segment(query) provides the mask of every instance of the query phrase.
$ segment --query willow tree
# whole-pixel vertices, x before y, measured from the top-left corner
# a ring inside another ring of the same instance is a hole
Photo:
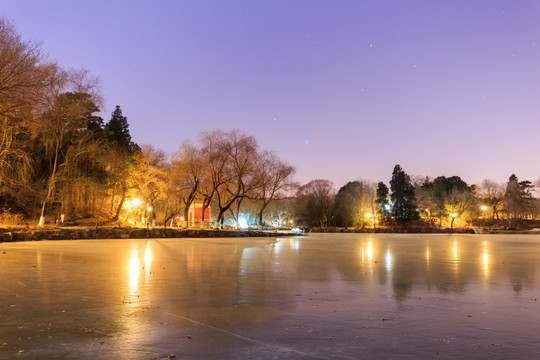
[[[32,163],[28,148],[30,128],[43,94],[45,80],[48,66],[42,53],[40,43],[22,40],[11,23],[0,17],[0,197],[4,198],[4,204],[12,199],[11,204],[24,207],[30,200],[27,195],[33,191],[29,183],[32,172]]]
[[[183,225],[187,228],[189,224],[189,210],[196,198],[203,178],[203,169],[204,165],[200,149],[196,148],[190,141],[183,143],[179,151],[173,157],[171,162],[169,178],[170,188],[170,192],[176,200],[175,204],[181,205],[184,221]]]
[[[157,201],[159,200],[160,196],[164,196],[166,177],[168,164],[166,154],[162,151],[157,149],[150,145],[144,145],[141,152],[136,155],[136,169],[133,176],[133,180],[139,194],[142,198],[142,209],[143,217],[147,220],[150,218],[154,219]]]
[[[292,178],[295,172],[295,168],[280,160],[273,152],[265,151],[258,155],[255,164],[255,181],[256,187],[254,190],[255,198],[260,204],[258,215],[258,227],[261,231],[263,227],[263,215],[269,204],[277,198],[283,198],[287,192],[296,187],[297,185]]]
[[[54,194],[62,168],[70,166],[98,148],[93,137],[85,131],[96,118],[94,114],[100,110],[97,105],[100,99],[94,92],[96,84],[92,78],[85,72],[66,72],[59,68],[55,68],[49,76],[49,95],[48,108],[43,114],[35,129],[44,148],[45,157],[49,167],[44,194],[41,207],[39,226],[44,226],[46,209]]]
[[[224,137],[224,132],[221,130],[213,130],[215,131],[201,133],[199,140],[201,147],[201,155],[204,165],[200,184],[198,188],[198,195],[201,199],[202,203],[202,215],[201,228],[204,228],[205,211],[211,204],[220,186],[221,186],[230,179],[229,168],[228,164],[229,158],[229,153],[227,150],[228,144]]]
[[[229,132],[216,132],[220,143],[223,156],[223,170],[220,176],[221,180],[216,188],[215,195],[217,208],[217,215],[214,230],[223,226],[225,213],[230,210],[233,205],[236,205],[235,214],[233,214],[238,229],[238,215],[242,201],[255,186],[254,169],[254,161],[257,155],[258,145],[254,137],[246,135],[238,130],[233,130]]]

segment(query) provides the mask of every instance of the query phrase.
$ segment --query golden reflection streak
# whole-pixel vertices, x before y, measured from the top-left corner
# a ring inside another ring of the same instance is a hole
[[[139,274],[140,264],[137,251],[133,249],[132,254],[132,255],[129,262],[129,283],[130,291],[132,294],[136,293],[138,288],[139,282]]]
[[[487,280],[489,276],[489,258],[488,243],[485,241],[483,241],[483,255],[482,260],[483,266],[484,278]]]
[[[147,243],[147,244],[144,257],[146,274],[147,276],[150,275],[150,268],[152,260],[152,254],[149,243]]]
[[[41,251],[38,251],[37,254],[37,266],[38,270],[42,270],[41,269],[42,262]]]
[[[361,267],[366,269],[366,274],[370,279],[373,275],[373,256],[374,252],[373,245],[372,240],[368,241],[367,245],[362,241],[361,249],[360,251],[361,263]]]
[[[456,241],[454,241],[453,244],[453,252],[454,268],[454,272],[456,272],[457,274],[459,267],[459,258],[458,245]]]
[[[429,271],[430,265],[430,249],[428,244],[426,247],[426,260],[427,268]]]
[[[372,263],[373,259],[373,246],[371,241],[370,240],[367,247],[367,251],[368,263]]]

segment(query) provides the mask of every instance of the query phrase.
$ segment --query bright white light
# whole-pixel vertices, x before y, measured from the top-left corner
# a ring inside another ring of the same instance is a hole
[[[391,253],[389,249],[388,248],[386,255],[386,269],[388,272],[392,270],[392,268],[393,258]]]
[[[246,229],[248,226],[247,220],[243,217],[240,217],[238,221],[239,225],[241,228]]]
[[[134,206],[140,206],[142,203],[140,199],[136,198],[135,198],[131,200],[131,204]]]
[[[390,211],[391,207],[389,204],[385,204],[384,207],[384,208],[386,211]]]

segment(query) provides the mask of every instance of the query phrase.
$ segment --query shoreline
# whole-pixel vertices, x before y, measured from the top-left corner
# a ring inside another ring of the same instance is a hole
[[[22,228],[0,228],[0,243],[15,242],[53,240],[76,240],[99,239],[124,239],[159,238],[216,238],[239,237],[274,237],[305,236],[306,234],[287,231],[230,230],[157,228],[151,229],[127,227],[92,227],[76,226],[78,227]],[[407,234],[490,234],[494,235],[517,234],[540,235],[540,231],[526,230],[485,229],[481,228],[469,229],[432,229],[410,228],[379,228],[373,229],[333,228],[325,229],[313,228],[308,233],[344,233]]]
[[[363,234],[361,233],[386,234],[504,234],[519,234],[540,235],[540,229],[503,229],[477,228],[455,228],[452,230],[448,228],[432,228],[410,227],[403,227],[401,228],[397,227],[361,229],[355,228],[332,228],[323,229],[319,228],[314,228],[310,230],[310,233],[355,233]]]
[[[222,230],[200,229],[179,229],[169,228],[165,229],[159,228],[150,229],[125,227],[107,228],[73,227],[74,228],[65,227],[55,228],[4,228],[0,229],[0,243],[7,242],[39,241],[46,240],[74,240],[97,239],[129,239],[152,238],[214,238],[237,237],[266,237],[299,236],[300,234],[289,232],[273,232],[249,230]]]

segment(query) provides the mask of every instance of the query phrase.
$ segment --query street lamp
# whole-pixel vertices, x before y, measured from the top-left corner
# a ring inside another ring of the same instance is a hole
[[[453,232],[453,226],[455,219],[457,216],[457,214],[456,213],[452,213],[451,216],[452,220],[451,221],[451,232]]]
[[[482,214],[482,218],[485,218],[485,213],[488,208],[486,205],[482,205],[481,208],[482,213],[480,214]]]
[[[140,207],[142,205],[142,201],[141,200],[137,198],[132,198],[131,201],[127,203],[127,206],[129,212],[133,206],[134,209],[135,217],[134,225],[136,226],[137,224],[137,219],[139,215]],[[144,218],[141,218],[142,222],[144,223]]]
[[[366,215],[368,219],[368,225],[371,220],[372,217],[373,219],[373,228],[375,228],[375,218],[374,218],[372,213],[367,213]]]

